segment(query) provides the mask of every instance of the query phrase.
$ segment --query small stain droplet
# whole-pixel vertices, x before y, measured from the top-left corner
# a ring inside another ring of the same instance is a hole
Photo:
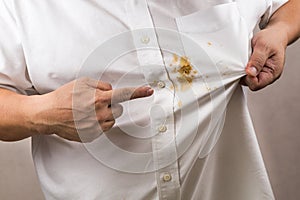
[[[181,108],[182,106],[182,101],[179,100],[178,103],[178,107]]]
[[[173,63],[177,63],[178,61],[178,56],[175,54],[173,54]]]

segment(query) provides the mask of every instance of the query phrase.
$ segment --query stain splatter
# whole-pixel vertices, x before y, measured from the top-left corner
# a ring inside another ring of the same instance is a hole
[[[178,91],[178,87],[175,83],[174,86],[172,84],[169,88],[172,90],[176,89],[174,90],[177,91]]]
[[[188,59],[189,58],[183,57],[181,57],[180,62],[180,69],[177,71],[182,75],[187,76],[191,74],[193,68],[192,67]]]
[[[207,86],[206,85],[206,89],[209,93],[211,90],[211,88]]]
[[[178,102],[178,107],[181,108],[182,106],[182,101],[180,99]]]
[[[228,66],[224,66],[221,71],[222,71],[222,75],[221,73],[222,76],[226,76],[230,75],[229,68]]]
[[[178,61],[178,56],[175,54],[173,54],[173,63],[177,63]]]
[[[175,54],[173,54],[173,59],[171,64],[170,65],[172,68],[171,72],[177,74],[177,80],[180,84],[180,87],[181,91],[184,91],[190,88],[195,76],[198,72],[197,70],[193,69],[193,67],[191,64],[190,60],[185,56],[179,56]],[[174,86],[176,90],[178,89],[177,85]]]
[[[194,78],[195,77],[191,76],[192,72],[195,71],[192,66],[188,58],[186,57],[180,57],[179,69],[177,71],[179,76],[177,76],[177,78],[181,85],[181,90],[186,90],[190,88]]]
[[[176,73],[177,71],[176,67],[175,66],[172,70],[173,73]]]
[[[210,42],[206,43],[209,45],[207,46],[212,46],[212,43]]]

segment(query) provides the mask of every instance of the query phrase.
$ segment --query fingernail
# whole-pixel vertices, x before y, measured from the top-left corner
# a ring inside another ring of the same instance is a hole
[[[248,71],[250,74],[251,75],[253,76],[257,76],[257,69],[254,67],[250,67]]]
[[[152,88],[148,88],[147,93],[148,96],[152,95],[154,91]]]

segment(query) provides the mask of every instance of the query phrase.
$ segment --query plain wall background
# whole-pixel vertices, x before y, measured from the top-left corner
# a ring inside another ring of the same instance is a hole
[[[299,88],[300,84],[300,42],[299,42],[288,48],[286,67],[283,75],[277,82],[261,91],[253,93],[249,91],[249,96],[248,101],[252,117],[268,172],[270,177],[274,192],[278,200],[296,200],[300,199],[300,157],[298,154],[300,150],[300,92]],[[6,143],[0,142],[0,200],[13,200],[26,199],[37,200],[44,199],[36,177],[30,152],[30,139],[14,143]]]
[[[278,200],[300,200],[300,158],[299,154],[300,150],[300,80],[300,40],[288,48],[285,68],[281,78],[277,82],[258,92],[250,92],[248,96],[248,103],[259,142],[275,195]]]

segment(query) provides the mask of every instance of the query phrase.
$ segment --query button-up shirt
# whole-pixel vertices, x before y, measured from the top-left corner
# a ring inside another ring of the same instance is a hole
[[[153,96],[123,103],[124,113],[116,122],[114,127],[91,143],[82,143],[71,142],[54,135],[46,136],[41,135],[32,137],[32,154],[38,176],[46,199],[147,199],[186,199],[233,200],[274,199],[272,191],[257,142],[246,104],[243,90],[238,83],[240,78],[245,75],[244,68],[251,52],[250,42],[257,22],[264,27],[272,13],[285,3],[285,0],[238,0],[234,1],[226,0],[199,1],[193,0],[113,0],[109,1],[91,0],[32,0],[28,1],[12,0],[1,0],[0,7],[0,86],[26,95],[35,94],[46,94],[75,79],[85,76],[111,83],[113,88],[132,87],[149,84],[155,91]]]

